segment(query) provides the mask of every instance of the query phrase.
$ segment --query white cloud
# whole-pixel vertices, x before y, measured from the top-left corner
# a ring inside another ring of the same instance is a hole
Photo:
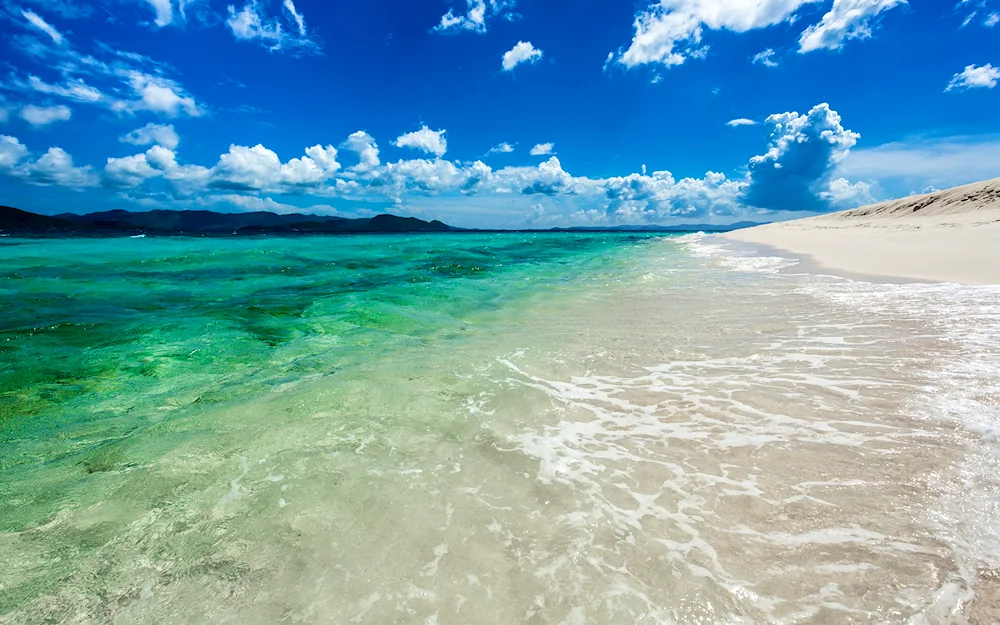
[[[511,71],[518,65],[522,63],[535,63],[543,57],[543,52],[537,49],[529,42],[519,41],[512,49],[504,53],[502,57],[502,66],[504,71]]]
[[[4,82],[4,88],[31,96],[38,93],[75,102],[96,105],[121,113],[133,113],[146,110],[174,117],[181,115],[200,116],[205,111],[178,82],[167,77],[171,68],[142,55],[111,47],[99,42],[94,42],[92,54],[77,52],[67,40],[62,46],[42,45],[26,45],[16,48],[34,62],[61,75],[61,82],[50,83],[33,74],[19,76],[15,69]]]
[[[447,150],[447,141],[445,137],[446,130],[431,131],[426,125],[423,125],[420,130],[399,136],[394,143],[397,147],[403,148],[404,147],[421,150],[439,157],[443,156]]]
[[[805,114],[783,113],[767,117],[773,131],[767,153],[750,159],[747,175],[731,179],[721,173],[677,179],[669,172],[637,173],[605,179],[571,175],[553,154],[553,144],[539,144],[532,152],[547,159],[533,166],[511,166],[495,170],[483,162],[457,162],[440,158],[445,152],[444,131],[431,131],[424,126],[401,144],[430,152],[434,157],[407,159],[381,164],[375,139],[361,130],[351,135],[341,146],[358,155],[359,165],[342,170],[335,147],[316,145],[306,149],[304,155],[284,162],[266,146],[231,146],[212,167],[178,163],[175,151],[157,143],[141,154],[108,159],[99,178],[87,168],[77,168],[62,150],[32,162],[27,159],[27,149],[14,138],[0,138],[0,167],[9,176],[36,184],[65,184],[75,189],[98,180],[112,189],[149,189],[150,180],[161,179],[167,190],[133,197],[137,201],[154,202],[154,196],[203,205],[225,201],[235,205],[280,211],[281,205],[268,206],[261,196],[267,194],[337,197],[381,210],[393,205],[393,212],[450,220],[457,225],[497,225],[522,226],[528,222],[552,225],[678,222],[687,219],[719,224],[752,217],[763,210],[772,218],[849,206],[870,200],[875,182],[870,174],[852,175],[843,170],[858,135],[842,127],[838,114],[822,103]],[[153,128],[133,132],[136,142],[155,140]]]
[[[618,56],[618,62],[629,68],[645,64],[658,63],[666,66],[681,65],[690,56],[704,55],[704,46],[700,45],[704,30],[727,30],[740,33],[792,20],[797,10],[803,5],[817,0],[659,0],[636,15],[634,25],[635,33],[629,48]]]
[[[121,137],[120,141],[134,145],[143,146],[157,144],[171,150],[175,150],[179,144],[180,139],[175,130],[173,125],[162,125],[149,122],[146,126],[132,131]]]
[[[963,71],[954,75],[944,91],[950,91],[955,89],[986,88],[992,89],[997,85],[997,81],[1000,80],[1000,68],[995,68],[990,64],[980,67],[972,64],[965,67]]]
[[[183,195],[191,195],[193,191],[202,192],[212,173],[205,168],[197,166],[182,166],[177,163],[175,151],[159,145],[154,145],[144,153],[120,158],[108,158],[104,168],[102,183],[110,188],[136,188],[152,178],[163,177],[173,182]]]
[[[187,19],[187,10],[189,5],[200,3],[204,5],[208,4],[206,0],[138,0],[148,5],[154,11],[155,15],[153,22],[156,26],[162,28],[170,25],[174,23],[182,22]],[[206,15],[198,15],[203,22],[206,18]]]
[[[657,171],[651,175],[637,174],[609,179],[602,184],[608,203],[605,211],[608,220],[619,223],[645,223],[682,218],[687,219],[696,218],[700,220],[717,216],[730,217],[744,209],[742,198],[746,182],[729,180],[721,173],[709,172],[702,178],[685,178],[677,181],[669,171]]]
[[[233,190],[288,192],[299,192],[303,189],[316,187],[333,177],[340,167],[336,159],[337,151],[334,147],[317,145],[306,149],[306,156],[292,159],[286,163],[282,163],[276,153],[259,144],[253,147],[231,145],[228,153],[222,155],[212,171],[210,187]]]
[[[348,138],[342,145],[343,148],[350,150],[356,153],[359,159],[359,163],[350,169],[359,173],[368,172],[380,166],[379,150],[378,146],[373,137],[366,132],[362,131],[358,131],[351,134]]]
[[[827,190],[820,192],[820,197],[829,202],[833,208],[845,210],[878,202],[872,193],[872,183],[861,181],[853,183],[842,177],[831,181]]]
[[[746,118],[737,118],[726,122],[726,125],[731,127],[746,126],[752,126],[757,124],[757,122],[753,120]]]
[[[304,17],[298,12],[292,0],[284,0],[283,5],[284,9],[289,13],[298,29],[300,36],[305,37],[307,33]]]
[[[400,199],[405,190],[434,193],[441,193],[451,190],[458,190],[465,183],[466,179],[463,171],[452,162],[441,159],[429,160],[423,159],[399,160],[398,162],[386,164],[378,179],[379,184],[383,187],[385,192],[395,199]]]
[[[510,153],[514,152],[515,148],[507,142],[504,142],[492,148],[488,152],[488,154],[503,153]]]
[[[72,111],[66,106],[62,105],[43,107],[32,105],[28,105],[21,109],[20,117],[32,125],[38,127],[45,126],[58,121],[66,121],[70,119],[72,115]]]
[[[808,27],[801,35],[799,41],[799,52],[803,53],[821,49],[835,50],[841,48],[847,39],[864,39],[871,36],[870,20],[882,12],[902,4],[906,4],[906,0],[834,0],[831,10],[824,15],[820,23]]]
[[[468,31],[482,34],[487,32],[487,21],[494,17],[503,17],[507,19],[515,19],[512,9],[515,5],[515,0],[466,0],[466,10],[464,14],[456,14],[453,8],[443,15],[437,26],[433,30],[437,32],[449,32]]]
[[[131,102],[120,101],[113,103],[113,108],[118,111],[133,112],[144,110],[163,114],[169,117],[176,117],[182,114],[197,117],[203,114],[202,110],[191,96],[187,95],[177,83],[171,80],[137,71],[128,72],[130,85],[139,99]]]
[[[535,156],[540,156],[549,155],[553,154],[554,147],[554,143],[542,143],[534,146],[530,151],[530,155]]]
[[[23,158],[28,155],[28,150],[17,138],[6,135],[0,135],[0,169],[9,169],[13,167]]]
[[[163,171],[152,166],[146,154],[140,154],[119,158],[108,158],[104,170],[104,181],[105,185],[117,188],[137,187],[150,178],[162,175]],[[174,156],[171,152],[169,160],[174,162]],[[160,146],[154,146],[151,151]]]
[[[544,161],[533,167],[507,167],[487,176],[480,176],[479,190],[496,193],[513,193],[523,195],[569,195],[589,193],[600,193],[600,182],[583,177],[574,177],[563,169],[558,158],[552,155],[548,160]]]
[[[12,137],[0,136],[0,167],[8,175],[29,184],[40,186],[59,186],[75,189],[80,189],[97,185],[97,178],[92,172],[90,167],[78,167],[74,165],[72,157],[61,148],[53,147],[35,161],[26,161],[27,150],[18,140]]]
[[[236,38],[244,40],[260,39],[273,42],[279,48],[282,35],[280,23],[265,21],[260,12],[259,3],[250,1],[246,3],[238,13],[235,6],[229,4],[227,24]]]
[[[292,28],[291,32],[285,30],[278,17],[270,18],[266,17],[260,0],[247,0],[239,12],[233,4],[227,7],[228,15],[226,22],[234,36],[239,40],[257,40],[271,51],[285,50],[300,51],[316,50],[318,46],[308,35],[304,16],[296,9],[293,0],[284,0],[282,6],[286,23]]]
[[[994,12],[989,14],[984,22],[984,27],[991,28],[1000,23],[1000,13]]]
[[[99,90],[89,85],[81,79],[72,79],[61,85],[49,84],[33,75],[29,75],[27,83],[28,88],[37,92],[60,97],[83,103],[95,103],[103,100],[104,96]]]
[[[52,26],[37,14],[29,10],[22,10],[22,15],[29,23],[33,27],[47,34],[57,45],[61,45],[64,40],[63,36]]]
[[[768,48],[756,54],[752,57],[752,63],[762,65],[766,67],[777,67],[778,63],[773,60],[775,53],[774,49]]]
[[[171,0],[146,0],[154,10],[156,14],[155,23],[157,26],[162,27],[169,25],[173,20],[173,10]]]

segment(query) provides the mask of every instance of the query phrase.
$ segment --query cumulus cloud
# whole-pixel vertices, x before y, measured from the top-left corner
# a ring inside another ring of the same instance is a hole
[[[433,30],[441,33],[466,31],[482,34],[487,32],[487,22],[489,18],[500,17],[513,20],[515,16],[512,10],[515,5],[515,0],[466,0],[466,12],[456,14],[454,8],[449,9]]]
[[[965,67],[963,71],[955,74],[944,91],[951,91],[956,89],[987,88],[991,89],[995,87],[1000,79],[1000,68],[995,68],[990,64],[980,67],[972,64]]]
[[[340,167],[336,159],[337,151],[334,147],[317,145],[306,149],[306,156],[292,159],[283,164],[276,153],[260,144],[253,147],[231,145],[229,152],[221,156],[217,165],[213,168],[210,186],[217,188],[235,190],[291,192],[319,185],[332,177]]]
[[[871,204],[877,201],[872,192],[872,183],[863,181],[852,183],[845,178],[838,178],[831,181],[827,190],[820,192],[821,199],[828,201],[832,207],[839,209],[848,209]]]
[[[639,223],[676,218],[707,218],[737,214],[743,206],[742,197],[746,182],[729,180],[721,173],[709,172],[702,178],[685,178],[677,181],[669,171],[657,171],[651,175],[636,174],[608,179],[603,186],[608,202],[606,213],[614,221],[621,223]]]
[[[260,0],[247,0],[239,11],[233,4],[227,7],[228,16],[225,22],[237,40],[257,41],[272,51],[307,51],[319,49],[317,43],[309,36],[304,16],[297,10],[293,0],[284,0],[282,7],[282,17],[291,30],[285,30],[280,17],[267,17]]]
[[[22,15],[28,22],[31,26],[49,36],[55,44],[60,45],[64,42],[64,38],[58,31],[35,12],[28,10],[22,10]]]
[[[726,122],[726,125],[731,127],[746,126],[752,126],[757,124],[757,122],[751,119],[745,118],[737,118]]]
[[[794,112],[770,115],[765,122],[773,127],[768,152],[750,159],[745,199],[749,205],[772,210],[801,211],[829,211],[830,201],[822,194],[829,191],[829,183],[834,170],[861,136],[844,128],[839,115],[825,103],[815,106],[804,116]]]
[[[6,135],[0,135],[0,169],[6,170],[12,168],[23,158],[28,155],[28,150],[17,138]]]
[[[132,101],[119,101],[113,104],[114,109],[121,112],[134,112],[144,110],[163,114],[169,117],[177,117],[183,114],[193,117],[201,116],[203,112],[201,108],[192,97],[186,94],[179,84],[172,80],[138,71],[128,72],[130,86],[139,99]]]
[[[535,63],[543,57],[543,52],[537,49],[529,42],[519,41],[512,49],[504,53],[502,57],[502,66],[503,70],[508,72],[513,70],[518,65],[524,63]]]
[[[775,51],[771,47],[756,54],[752,57],[752,63],[761,65],[772,68],[777,67],[778,63],[774,61]]]
[[[18,176],[23,178],[28,183],[41,186],[57,185],[74,189],[93,186],[98,182],[90,167],[75,167],[72,157],[62,149],[57,147],[52,147],[36,161],[27,165],[21,170],[15,170]]]
[[[402,148],[404,147],[421,150],[439,157],[443,156],[447,150],[447,141],[445,137],[446,130],[431,131],[426,125],[423,125],[420,130],[399,136],[394,143],[395,146]]]
[[[872,201],[874,180],[857,178],[842,170],[843,159],[859,136],[842,127],[839,116],[823,103],[804,115],[785,113],[770,116],[766,121],[774,128],[766,154],[751,158],[747,174],[734,178],[715,172],[677,179],[668,170],[606,178],[577,177],[564,169],[551,144],[539,144],[532,152],[547,158],[534,166],[510,166],[495,170],[480,160],[471,163],[445,160],[444,131],[431,131],[427,127],[400,137],[396,144],[426,151],[432,156],[381,163],[375,139],[361,130],[351,135],[340,146],[358,156],[358,164],[343,170],[334,146],[318,144],[304,150],[304,155],[284,161],[268,147],[232,145],[212,167],[178,163],[176,152],[162,144],[172,142],[153,124],[128,134],[126,142],[154,144],[141,154],[107,159],[99,178],[87,168],[77,168],[63,151],[51,151],[36,161],[30,160],[28,150],[13,137],[0,137],[0,169],[8,176],[36,184],[65,184],[75,189],[97,181],[110,188],[128,190],[129,197],[158,179],[168,195],[179,201],[212,203],[227,198],[248,198],[235,202],[262,207],[260,196],[271,194],[332,197],[383,207],[388,203],[405,212],[433,211],[435,217],[468,215],[470,210],[511,219],[510,225],[524,225],[526,219],[551,225],[653,223],[687,219],[723,223],[764,211],[823,211]]]
[[[171,150],[175,150],[179,144],[180,139],[175,130],[173,125],[162,125],[149,122],[146,126],[132,131],[121,137],[120,141],[134,145],[143,146],[157,144]]]
[[[430,193],[442,193],[461,189],[466,180],[464,172],[452,162],[440,159],[430,160],[420,159],[400,160],[394,163],[387,163],[376,179],[376,188],[379,188],[390,197],[397,200],[401,199],[405,191],[414,191]]]
[[[478,184],[482,190],[488,190],[495,193],[515,193],[525,195],[539,195],[578,194],[597,184],[585,178],[576,178],[564,170],[558,158],[553,156],[534,167],[506,167],[489,176],[481,176]]]
[[[366,132],[362,131],[358,131],[351,134],[348,138],[342,145],[342,147],[354,152],[359,158],[359,163],[350,168],[353,171],[361,173],[372,171],[380,165],[379,150],[378,146],[373,137]]]
[[[147,153],[118,158],[108,158],[104,170],[104,178],[103,183],[107,186],[115,188],[124,188],[137,187],[148,179],[162,175],[164,171],[164,164],[168,167],[177,161],[173,152],[161,146],[153,146]],[[159,167],[153,167],[154,162]]]
[[[530,151],[530,155],[535,156],[540,156],[549,155],[553,154],[554,147],[554,143],[542,143],[534,146]]]
[[[669,66],[680,65],[690,57],[704,56],[705,49],[701,42],[704,30],[727,30],[739,33],[774,25],[791,20],[801,6],[816,0],[761,0],[753,2],[742,0],[659,0],[636,15],[634,23],[635,32],[630,47],[618,56],[619,63],[629,68],[654,63]]]
[[[58,121],[68,121],[72,115],[72,111],[66,106],[62,105],[42,107],[43,106],[29,105],[21,108],[20,117],[35,127],[45,126]]]
[[[0,172],[31,185],[42,186],[60,186],[76,190],[97,185],[97,178],[89,167],[77,167],[68,153],[57,147],[50,148],[39,158],[33,161],[27,158],[29,154],[27,149],[18,139],[8,136],[0,136]]]
[[[803,53],[821,49],[835,50],[841,48],[847,39],[864,39],[872,36],[870,21],[879,14],[898,5],[906,4],[906,0],[834,0],[831,10],[825,14],[820,22],[807,28],[801,35],[799,41],[799,52]]]

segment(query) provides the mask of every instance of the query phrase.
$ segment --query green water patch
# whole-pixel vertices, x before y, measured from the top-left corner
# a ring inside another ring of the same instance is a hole
[[[0,527],[6,531],[43,524],[61,509],[87,504],[90,495],[190,441],[217,436],[212,415],[265,398],[305,380],[326,379],[333,395],[345,401],[340,384],[364,385],[363,372],[411,353],[413,362],[470,336],[487,334],[500,313],[562,289],[582,287],[632,275],[631,256],[659,241],[660,237],[611,234],[514,234],[500,235],[321,237],[233,239],[153,239],[36,240],[0,247],[0,310],[0,423],[0,499],[11,503],[0,510]]]

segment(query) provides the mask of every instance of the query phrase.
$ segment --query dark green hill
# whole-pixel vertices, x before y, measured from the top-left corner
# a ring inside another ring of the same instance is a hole
[[[68,213],[52,216],[39,215],[4,206],[0,211],[0,232],[23,234],[137,234],[142,233],[166,235],[186,234],[193,235],[312,233],[316,234],[363,233],[447,232],[454,229],[439,221],[431,221],[387,215],[359,219],[305,214],[278,214],[267,212],[237,213],[218,213],[210,211],[162,210],[139,212],[116,210],[79,215]]]
[[[0,206],[0,232],[62,233],[81,232],[90,230],[90,226],[57,217],[39,215],[11,207]]]

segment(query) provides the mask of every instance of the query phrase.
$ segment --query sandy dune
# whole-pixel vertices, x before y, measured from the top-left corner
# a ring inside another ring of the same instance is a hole
[[[847,272],[929,281],[943,281],[970,284],[1000,284],[1000,177],[990,180],[823,216],[773,224],[730,233],[724,236],[734,240],[777,247],[799,255],[807,256],[824,267]]]

